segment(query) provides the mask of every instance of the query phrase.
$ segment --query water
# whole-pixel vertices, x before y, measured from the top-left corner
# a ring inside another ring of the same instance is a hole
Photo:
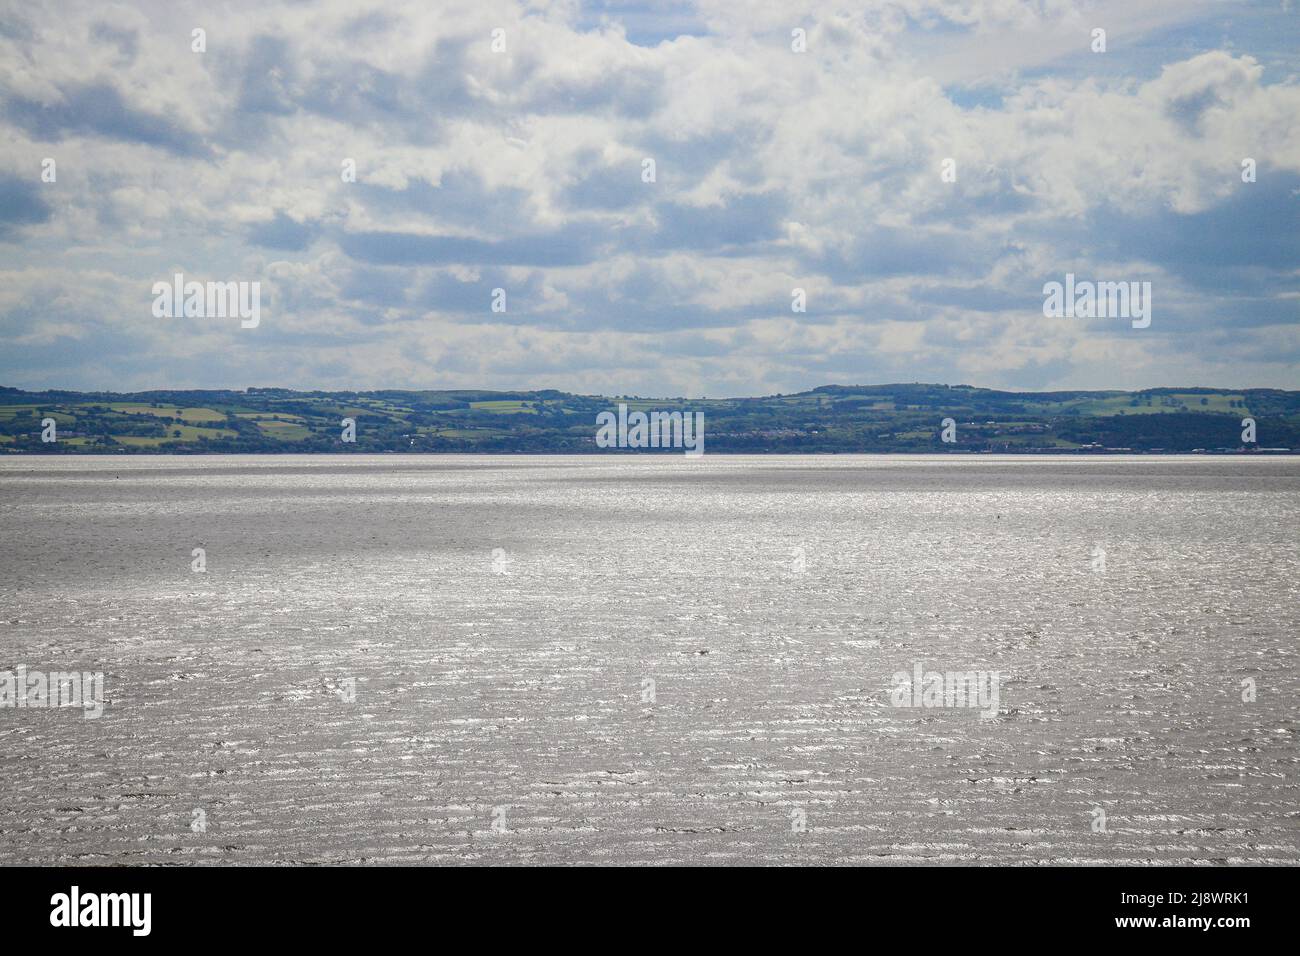
[[[1300,788],[1297,783],[1300,461],[1280,458],[556,457],[303,457],[5,458],[0,466],[0,666],[105,671],[107,709],[97,721],[69,709],[0,709],[0,863],[843,863],[1300,863]],[[999,712],[891,706],[892,674],[924,669],[998,672]],[[206,574],[190,570],[196,547],[206,549]]]

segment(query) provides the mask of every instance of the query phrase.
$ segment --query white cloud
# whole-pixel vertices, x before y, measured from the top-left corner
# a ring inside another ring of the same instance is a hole
[[[0,362],[0,379],[26,385],[239,385],[258,372],[260,384],[380,386],[485,385],[649,392],[795,390],[838,376],[1030,386],[1167,384],[1199,374],[1198,383],[1297,385],[1294,365],[1270,359],[1297,353],[1296,317],[1281,307],[1295,277],[1272,258],[1236,269],[1213,295],[1196,282],[1197,263],[1222,251],[1211,236],[1176,236],[1254,194],[1281,199],[1300,184],[1300,83],[1272,75],[1242,40],[1230,53],[1210,45],[1153,63],[1148,39],[1240,5],[998,0],[875,0],[845,13],[839,4],[699,3],[692,18],[674,10],[663,27],[695,26],[695,33],[638,46],[619,23],[593,24],[581,4],[485,3],[259,3],[220,21],[200,4],[65,4],[56,12],[23,7],[0,39],[0,176],[0,239],[7,247],[0,334],[22,347]],[[1037,314],[1042,280],[1069,270],[1156,279],[1164,310],[1161,333],[1122,339],[1084,327],[1045,326]],[[230,329],[158,329],[148,310],[148,284],[173,270],[266,282],[270,306],[257,336]],[[1248,367],[1223,362],[1212,311],[1251,308],[1239,354],[1258,356]],[[948,98],[950,83],[995,83],[997,102],[966,110]],[[496,320],[477,305],[494,282],[511,282],[512,314]],[[12,289],[58,289],[58,308],[41,320]],[[1104,62],[1084,52],[1092,25],[1105,26],[1111,46]],[[790,316],[791,287],[809,290],[809,315]],[[42,156],[58,159],[58,184],[39,183]],[[1240,160],[1257,159],[1261,181],[1241,183]],[[189,51],[192,27],[208,29],[208,52]],[[808,53],[790,51],[790,29],[808,30]],[[343,159],[355,158],[359,183],[340,179]],[[642,158],[656,160],[656,182],[641,182]],[[491,52],[493,28],[506,30],[506,53]],[[955,159],[957,183],[941,181],[941,162]],[[221,353],[206,363],[188,361],[201,346]],[[655,32],[651,7],[634,30]],[[97,286],[62,285],[93,274]]]

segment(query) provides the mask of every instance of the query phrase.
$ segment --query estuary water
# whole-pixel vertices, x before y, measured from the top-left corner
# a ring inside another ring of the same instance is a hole
[[[1300,459],[1252,457],[577,457],[389,456],[9,457],[0,460],[0,670],[103,672],[103,716],[68,707],[0,706],[0,864],[362,863],[859,864],[1300,863]],[[899,693],[900,675],[979,674],[998,695],[978,709],[954,697]]]

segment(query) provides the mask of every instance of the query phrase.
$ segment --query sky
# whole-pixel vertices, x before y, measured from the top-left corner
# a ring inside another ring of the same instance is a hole
[[[126,391],[160,388],[553,389],[592,394],[711,398],[793,392],[822,385],[927,382],[1022,390],[1191,386],[1300,388],[1300,3],[1280,0],[866,0],[860,3],[495,1],[0,2],[0,386]],[[1044,316],[1044,284],[1077,280],[1151,282],[1151,323]],[[257,282],[261,319],[155,315],[155,282]]]

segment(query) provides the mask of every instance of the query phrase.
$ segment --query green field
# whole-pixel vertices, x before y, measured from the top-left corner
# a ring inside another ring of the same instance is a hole
[[[526,407],[524,402],[520,400],[504,400],[502,401],[489,401],[471,402],[470,407],[476,410],[485,411],[497,414],[537,414],[536,410],[531,407]]]
[[[292,441],[302,440],[311,436],[312,431],[300,422],[270,419],[257,421],[258,427],[268,436],[279,440]]]
[[[211,409],[200,407],[186,408],[162,405],[156,407],[147,403],[113,403],[106,407],[122,413],[174,418],[187,422],[220,422],[226,420],[226,414]],[[92,403],[85,403],[88,408]]]
[[[239,433],[226,429],[203,428],[187,425],[167,425],[166,436],[138,436],[126,435],[114,436],[115,440],[121,444],[148,447],[174,441],[195,442],[203,438],[235,438]],[[179,436],[174,433],[180,432]]]
[[[41,416],[37,414],[41,406],[37,405],[9,405],[7,406],[0,406],[0,420],[8,420],[17,417],[23,412],[30,412],[32,417],[38,420]]]

